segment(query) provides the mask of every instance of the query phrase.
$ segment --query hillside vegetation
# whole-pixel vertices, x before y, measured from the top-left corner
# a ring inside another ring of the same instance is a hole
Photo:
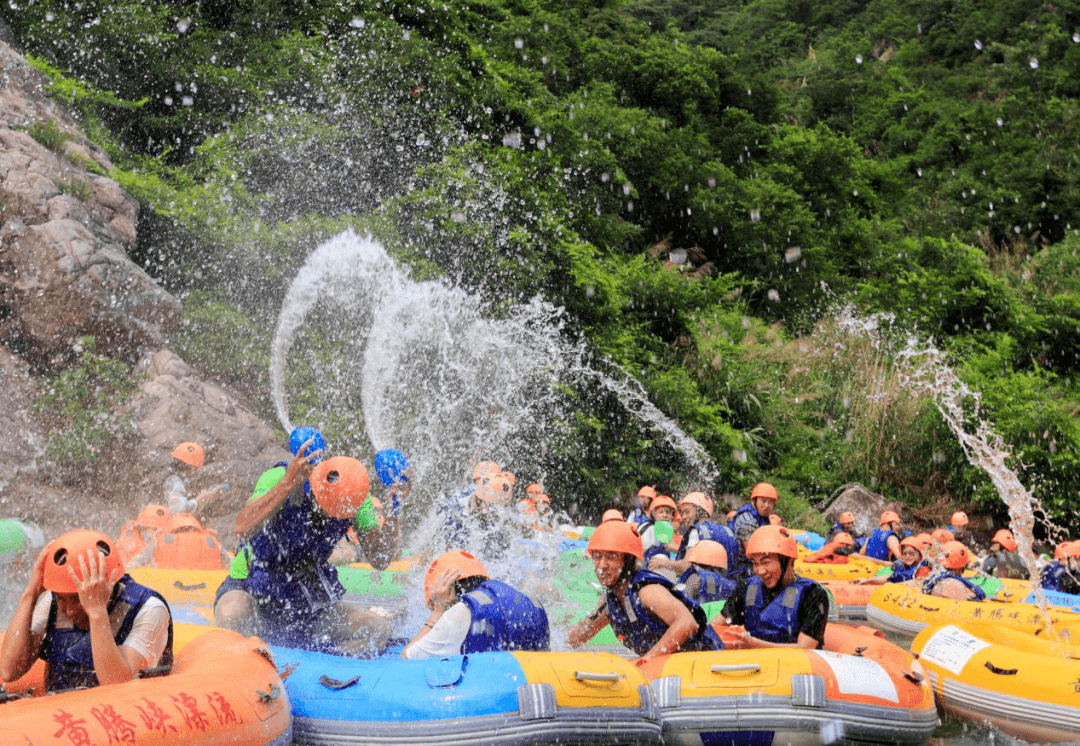
[[[269,330],[294,269],[318,241],[350,225],[373,233],[420,276],[442,275],[488,299],[492,315],[538,294],[562,306],[594,352],[640,380],[659,407],[704,445],[721,468],[715,491],[740,492],[766,478],[797,499],[779,507],[787,519],[811,518],[810,505],[848,481],[864,482],[935,520],[955,506],[1003,513],[990,480],[969,463],[928,395],[904,384],[915,374],[904,348],[936,344],[981,399],[971,416],[987,418],[1013,453],[1011,463],[1051,516],[1064,523],[1080,506],[1077,352],[1080,348],[1080,105],[1080,6],[998,0],[490,0],[426,2],[168,2],[39,0],[0,8],[25,48],[120,166],[112,175],[144,204],[135,258],[185,301],[185,327],[176,347],[266,406]],[[580,414],[576,444],[545,455],[558,475],[548,489],[597,507],[643,480],[683,489],[680,460],[613,401],[575,390]]]

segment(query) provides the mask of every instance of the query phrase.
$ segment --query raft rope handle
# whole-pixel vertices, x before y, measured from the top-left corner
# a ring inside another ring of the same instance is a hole
[[[185,585],[182,581],[176,580],[173,584],[174,587],[182,591],[191,591],[204,589],[208,586],[205,582],[189,585]]]
[[[1018,669],[1003,669],[996,666],[990,661],[985,661],[985,667],[993,673],[1000,675],[1015,675],[1018,673]]]
[[[625,674],[615,673],[594,673],[583,671],[575,671],[574,673],[576,680],[583,681],[614,682],[625,678]]]
[[[914,683],[918,684],[924,682],[924,677],[920,674],[916,672],[905,670],[901,672],[905,678]]]
[[[710,673],[719,674],[727,672],[736,672],[751,671],[757,673],[761,671],[761,664],[757,663],[748,663],[744,664],[721,664],[710,666]]]
[[[268,691],[256,690],[256,694],[262,703],[267,704],[280,698],[282,694],[282,688],[276,684],[272,684],[268,687]]]

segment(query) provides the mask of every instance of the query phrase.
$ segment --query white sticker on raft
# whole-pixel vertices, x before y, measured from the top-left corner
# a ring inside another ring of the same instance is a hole
[[[869,696],[899,704],[899,698],[896,687],[889,675],[879,663],[866,658],[820,650],[813,651],[831,668],[836,680],[838,689],[841,694]]]
[[[966,664],[976,653],[990,646],[990,644],[952,625],[948,625],[935,632],[925,644],[919,657],[922,661],[934,664],[951,672],[958,676]]]

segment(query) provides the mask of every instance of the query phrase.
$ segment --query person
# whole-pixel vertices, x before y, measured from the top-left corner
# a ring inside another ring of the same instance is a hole
[[[658,494],[654,486],[647,485],[641,486],[636,494],[639,504],[630,510],[626,518],[626,522],[635,525],[639,525],[649,520],[649,509],[652,500],[656,498]]]
[[[983,601],[987,597],[984,590],[960,574],[968,565],[972,558],[967,549],[962,543],[954,540],[942,545],[938,559],[942,569],[929,575],[924,581],[922,588],[924,594],[956,600],[971,601]]]
[[[457,488],[440,501],[437,510],[442,523],[434,538],[434,544],[443,549],[449,547],[462,548],[487,558],[489,562],[501,564],[509,551],[513,532],[511,524],[517,524],[516,511],[511,506],[510,472],[493,461],[479,461],[472,470],[468,484]]]
[[[677,506],[672,498],[666,495],[659,495],[650,502],[649,513],[650,519],[638,525],[638,529],[641,536],[645,552],[644,561],[647,566],[653,556],[663,555],[668,556],[668,544],[673,538],[673,528],[672,523],[675,518]]]
[[[710,540],[701,540],[687,551],[686,560],[691,564],[676,582],[676,589],[683,591],[700,604],[721,601],[729,598],[737,583],[727,576],[728,560],[727,550],[718,542]]]
[[[991,540],[988,556],[983,560],[981,568],[983,573],[989,576],[1000,578],[1028,578],[1028,572],[1017,552],[1018,544],[1010,529],[999,529]]]
[[[757,484],[752,488],[749,502],[736,510],[735,516],[729,520],[728,527],[737,539],[739,548],[735,569],[741,568],[745,570],[748,566],[745,553],[745,543],[754,532],[762,526],[769,525],[769,517],[779,500],[778,492],[772,484],[762,482]]]
[[[315,438],[310,438],[301,445],[283,473],[270,487],[260,479],[263,492],[258,489],[236,518],[235,531],[246,539],[229,574],[217,590],[214,612],[218,625],[262,636],[269,642],[301,648],[361,655],[380,649],[390,633],[385,616],[340,602],[345,593],[336,570],[328,561],[334,548],[351,527],[361,538],[378,527],[369,496],[369,481],[365,467],[354,458],[338,456],[311,465],[322,456],[310,450]]]
[[[917,536],[909,536],[900,541],[900,559],[892,564],[891,573],[855,579],[856,584],[863,584],[878,585],[886,582],[895,583],[924,578],[930,574],[930,567],[924,555],[928,546]]]
[[[378,526],[376,530],[362,534],[370,540],[365,543],[355,529],[350,529],[334,549],[329,560],[331,564],[340,565],[363,561],[373,556],[375,560],[372,564],[383,569],[399,557],[401,542],[401,509],[403,502],[412,490],[412,470],[404,453],[395,449],[382,449],[374,455],[374,469],[384,490],[382,500],[371,496],[372,513]]]
[[[644,661],[663,655],[684,651],[721,650],[724,646],[715,630],[711,627],[701,606],[665,576],[638,568],[644,554],[641,538],[636,528],[629,523],[610,521],[599,525],[589,539],[587,554],[592,558],[597,579],[604,589],[604,596],[596,608],[570,629],[568,639],[570,646],[576,648],[586,643],[609,623],[620,640]]]
[[[679,529],[682,536],[674,558],[660,554],[651,559],[648,566],[650,570],[659,572],[668,571],[677,577],[689,569],[690,563],[686,558],[687,551],[702,540],[710,540],[719,542],[724,546],[728,557],[737,556],[739,549],[734,535],[728,527],[711,521],[715,504],[705,493],[694,491],[683,497],[679,504],[680,520]]]
[[[853,554],[856,550],[854,537],[845,532],[839,532],[834,535],[821,549],[806,556],[803,561],[807,563],[842,564],[847,564],[849,560],[849,555]]]
[[[440,556],[428,567],[424,584],[425,601],[431,613],[423,625],[402,651],[402,658],[413,660],[481,652],[518,650],[535,651],[549,651],[550,634],[547,613],[541,605],[506,583],[491,579],[490,574],[476,557],[464,551],[450,551]]]
[[[1040,575],[1040,585],[1044,589],[1072,594],[1080,594],[1080,541],[1069,541],[1060,543],[1055,549],[1055,559],[1042,568]]]
[[[942,545],[950,541],[956,540],[955,535],[949,530],[945,528],[939,528],[932,531],[931,535],[932,539],[937,543]]]
[[[895,559],[900,559],[900,539],[899,532],[902,527],[901,519],[895,511],[888,510],[881,513],[879,520],[880,528],[871,534],[859,552],[869,558],[885,562],[890,562]]]
[[[854,513],[850,511],[842,511],[838,516],[836,521],[830,530],[829,537],[831,538],[841,532],[846,533],[854,539],[855,533],[855,527],[856,517]]]
[[[46,661],[45,687],[51,692],[74,688],[126,682],[136,677],[141,670],[172,666],[172,622],[168,605],[159,593],[139,584],[126,574],[120,557],[110,539],[96,530],[75,530],[63,534],[41,550],[0,647],[0,681],[13,681],[26,673],[38,657]]]
[[[812,649],[823,648],[828,615],[829,597],[823,587],[814,581],[795,574],[797,543],[790,531],[784,527],[768,525],[758,528],[746,542],[745,550],[752,567],[753,575],[739,580],[724,608],[724,614],[731,626],[727,632],[736,639],[727,642],[728,648],[794,647]]]
[[[964,511],[957,511],[952,514],[949,525],[944,527],[953,535],[954,539],[963,543],[967,538],[967,529],[969,522],[968,517]]]

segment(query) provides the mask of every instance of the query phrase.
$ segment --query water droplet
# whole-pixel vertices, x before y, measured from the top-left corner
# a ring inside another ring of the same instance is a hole
[[[603,172],[600,177],[602,183],[608,183],[610,179],[610,175],[607,172]]]
[[[741,463],[745,463],[747,460],[747,454],[744,450],[740,449],[733,449],[732,454],[733,459]]]
[[[777,302],[780,300],[780,296],[779,292],[775,289],[770,289],[767,294],[768,300],[772,302]]]
[[[917,169],[917,176],[921,177],[923,176],[923,172],[921,168],[922,167],[918,168]]]
[[[625,181],[622,188],[624,195],[629,196],[631,192],[632,188],[631,184]]]
[[[420,132],[416,139],[416,146],[422,146],[426,144],[426,138],[424,134]]]
[[[591,298],[595,296],[595,286],[590,285],[585,288],[585,293],[586,297]]]
[[[515,132],[510,132],[504,135],[502,139],[502,144],[506,147],[518,148],[521,146],[522,140],[520,132],[514,131]]]
[[[752,222],[759,222],[761,219],[761,214],[760,209],[750,209],[750,217]]]
[[[176,82],[175,84],[174,82],[174,90],[177,92],[182,92],[183,90],[183,86],[180,82]]]
[[[627,203],[627,211],[629,212],[633,212],[634,210],[634,204],[633,200],[628,200]]]
[[[786,263],[792,263],[797,261],[801,256],[801,247],[797,246],[793,246],[788,248],[785,252],[784,258]]]
[[[669,253],[669,259],[673,264],[680,265],[685,264],[688,258],[686,250],[682,248],[677,248]]]
[[[168,95],[164,97],[164,104],[167,106],[172,106],[173,104],[173,100],[172,96]]]
[[[715,188],[716,184],[716,179],[714,176],[710,176],[707,180],[708,186],[711,188]]]
[[[358,17],[354,17],[349,23],[350,27],[361,29],[365,27],[366,23],[364,19]]]
[[[1020,234],[1021,230],[1020,226],[1018,225],[1013,225],[1013,230],[1015,234]]]
[[[539,151],[540,150],[545,150],[547,142],[543,139],[539,139],[536,144]]]
[[[998,127],[1002,127],[1004,123],[1003,118],[999,117],[995,120]]]
[[[450,219],[456,223],[461,223],[465,222],[466,218],[465,213],[459,210],[451,211]]]
[[[974,42],[974,46],[977,50],[981,50],[983,49],[983,45],[981,41],[982,40],[976,39]]]
[[[180,18],[177,22],[176,26],[179,33],[183,34],[187,32],[190,27],[190,20],[185,18]]]
[[[1075,43],[1080,43],[1080,33],[1074,33],[1072,36],[1072,41]]]
[[[852,192],[853,196],[857,197],[859,194],[859,193],[857,189],[854,189]]]
[[[55,16],[53,12],[49,11],[47,11],[45,16],[45,20],[49,22],[55,20]]]
[[[864,59],[862,55],[858,53],[855,57],[855,63],[859,65],[863,64]]]
[[[181,101],[183,106],[192,106],[194,102],[193,101],[193,97],[189,95],[183,96]]]
[[[407,29],[403,31],[402,39],[406,41],[410,40],[411,36],[411,31]]]
[[[1037,58],[1033,57],[1029,60],[1029,66],[1032,70],[1039,68],[1039,62]]]
[[[514,46],[517,50],[523,49],[524,43],[522,38],[519,37],[514,39]]]

